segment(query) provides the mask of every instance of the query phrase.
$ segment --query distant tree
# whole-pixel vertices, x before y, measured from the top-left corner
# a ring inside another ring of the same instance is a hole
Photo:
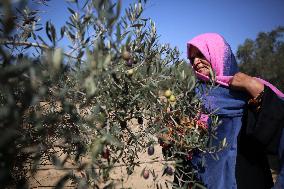
[[[255,40],[250,39],[246,39],[244,43],[238,47],[237,56],[238,60],[240,64],[240,69],[241,71],[253,76],[260,77],[267,80],[276,86],[281,90],[284,91],[284,39],[283,35],[284,31],[284,27],[280,26],[270,32],[260,32]]]

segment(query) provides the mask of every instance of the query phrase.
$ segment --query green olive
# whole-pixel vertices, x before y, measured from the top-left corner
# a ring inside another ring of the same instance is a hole
[[[172,91],[169,89],[165,91],[164,94],[165,97],[170,98],[171,94],[172,96]]]
[[[128,71],[127,69],[127,76],[132,76],[134,74],[134,70],[133,69],[129,69]]]
[[[125,50],[122,54],[122,58],[127,61],[130,60],[131,56],[130,52],[126,51]]]
[[[173,95],[172,94],[169,98],[170,103],[171,102],[175,102],[176,101],[176,97]]]

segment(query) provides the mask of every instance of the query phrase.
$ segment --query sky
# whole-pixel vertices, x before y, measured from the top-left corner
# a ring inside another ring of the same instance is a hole
[[[224,37],[231,46],[234,53],[236,53],[238,46],[242,44],[247,38],[254,39],[256,38],[259,32],[268,32],[280,25],[284,26],[284,0],[148,0],[143,16],[147,18],[151,18],[156,24],[157,32],[160,36],[159,40],[162,43],[170,43],[171,46],[177,46],[182,53],[182,57],[186,58],[186,43],[192,38],[199,34],[210,32],[216,32],[224,36]],[[66,7],[71,6],[64,0],[50,0],[47,6],[42,7],[44,11],[42,19],[43,22],[50,20],[58,27],[63,25],[67,19],[69,14]],[[122,0],[123,10],[130,3],[136,2],[133,0]],[[78,0],[85,2],[85,0]]]

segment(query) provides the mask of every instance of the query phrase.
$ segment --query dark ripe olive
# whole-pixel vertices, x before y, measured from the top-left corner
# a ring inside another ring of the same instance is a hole
[[[149,171],[150,170],[145,170],[144,169],[143,174],[144,179],[148,179],[150,174]]]
[[[166,174],[171,176],[172,174],[173,176],[173,169],[169,166],[167,166],[165,170],[165,172]]]
[[[128,128],[127,127],[127,122],[125,121],[120,121],[120,125],[122,129]]]
[[[131,60],[126,61],[126,65],[129,67],[132,67],[133,63],[133,60],[129,59]]]
[[[106,147],[105,147],[102,152],[102,157],[105,159],[109,159],[110,153],[109,149]]]
[[[139,62],[135,59],[133,59],[132,62],[133,64],[137,64]]]
[[[154,150],[155,151],[153,146],[152,145],[148,147],[148,155],[150,155],[150,156],[154,154]]]
[[[126,168],[127,172],[128,175],[132,175],[134,171],[134,168],[132,167],[128,167]]]
[[[143,118],[142,117],[139,117],[137,118],[138,124],[143,124]]]
[[[186,155],[186,159],[188,160],[192,160],[193,156],[193,154],[194,153],[190,152]]]

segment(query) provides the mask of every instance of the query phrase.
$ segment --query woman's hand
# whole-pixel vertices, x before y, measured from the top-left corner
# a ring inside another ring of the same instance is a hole
[[[248,75],[241,72],[237,72],[230,81],[229,84],[230,88],[237,90],[240,90],[248,92],[253,98],[257,96],[258,94],[264,90],[264,86],[261,82],[254,78]]]

